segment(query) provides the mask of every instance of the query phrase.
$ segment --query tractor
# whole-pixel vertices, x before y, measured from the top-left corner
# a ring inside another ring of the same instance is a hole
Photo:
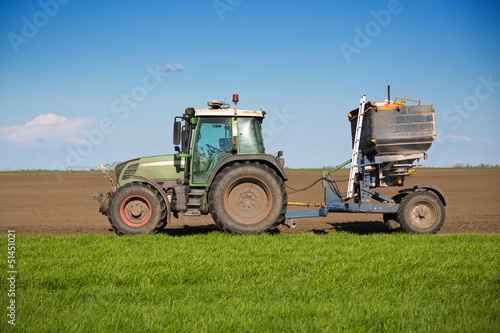
[[[109,173],[104,169],[112,185],[112,191],[105,194],[96,192],[90,195],[101,203],[100,212],[107,216],[115,232],[120,235],[128,235],[157,233],[169,223],[172,215],[177,218],[180,212],[187,216],[198,216],[210,213],[214,221],[221,230],[234,234],[270,233],[276,230],[279,224],[284,223],[287,206],[287,194],[284,183],[288,179],[283,169],[284,161],[281,150],[274,156],[265,153],[261,125],[266,113],[262,111],[255,111],[236,108],[239,98],[237,94],[233,95],[234,110],[225,102],[214,100],[208,102],[208,109],[186,108],[184,114],[174,118],[173,142],[176,154],[137,158],[115,165],[115,183]]]
[[[307,210],[287,211],[287,205],[310,206],[310,203],[288,203],[285,183],[288,179],[284,171],[283,151],[273,156],[265,153],[261,127],[266,112],[237,109],[238,95],[233,95],[234,110],[228,104],[215,100],[208,102],[209,109],[187,108],[182,116],[174,118],[174,138],[175,154],[138,158],[118,164],[115,168],[116,184],[106,169],[102,167],[112,185],[112,191],[105,194],[96,192],[90,195],[101,203],[100,212],[107,216],[114,230],[120,235],[156,233],[169,223],[172,215],[197,216],[210,213],[220,230],[233,234],[273,233],[281,223],[291,227],[297,226],[293,219],[326,216],[330,213],[383,213],[383,220],[390,229],[398,228],[411,233],[436,233],[443,226],[448,200],[443,192],[433,185],[420,185],[401,190],[391,198],[372,190],[381,187],[403,187],[405,178],[414,174],[421,158],[427,158],[427,151],[436,137],[434,105],[420,105],[420,101],[398,97],[392,102],[388,86],[388,99],[380,102],[366,102],[366,96],[361,97],[359,107],[348,113],[352,135],[352,158],[331,171],[324,171],[322,178],[324,190],[324,202],[313,205],[317,208]],[[330,173],[351,164],[346,195],[342,194]],[[419,104],[407,106],[407,102]]]

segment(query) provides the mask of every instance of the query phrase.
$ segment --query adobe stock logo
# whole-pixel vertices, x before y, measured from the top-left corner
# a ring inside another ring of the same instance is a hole
[[[262,128],[262,133],[264,141],[267,144],[271,143],[274,139],[276,134],[283,132],[286,129],[293,119],[295,119],[296,115],[292,113],[288,113],[285,105],[281,111],[277,109],[272,109],[266,117],[270,119],[265,123],[269,126]]]
[[[491,73],[486,78],[482,75],[477,78],[479,82],[476,86],[473,93],[464,98],[461,103],[454,103],[453,107],[446,110],[443,115],[445,122],[453,124],[452,128],[455,130],[459,128],[462,124],[463,120],[469,118],[471,114],[478,110],[481,102],[486,100],[491,97],[491,96],[500,85],[500,81],[493,81],[493,77]]]
[[[23,44],[28,44],[30,40],[31,40],[37,36],[41,28],[45,27],[48,23],[50,19],[55,17],[59,13],[60,5],[65,5],[71,0],[49,0],[45,1],[41,0],[37,2],[40,10],[34,13],[29,20],[25,15],[21,19],[22,23],[23,23],[19,34],[12,32],[7,33],[7,37],[15,53],[19,54],[19,46]]]
[[[219,17],[220,21],[224,21],[224,13],[229,11],[230,12],[231,12],[244,1],[242,0],[214,0],[212,4],[216,12]]]

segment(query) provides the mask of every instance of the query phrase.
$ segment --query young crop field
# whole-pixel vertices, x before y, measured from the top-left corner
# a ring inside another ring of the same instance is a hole
[[[442,235],[374,234],[362,236],[349,233],[235,236],[212,231],[212,233],[173,237],[167,234],[126,237],[93,234],[58,237],[48,235],[30,236],[18,235],[16,239],[16,329],[26,332],[121,331],[136,332],[157,331],[252,332],[279,331],[285,332],[344,331],[372,332],[389,331],[432,332],[497,331],[500,326],[500,235],[472,234]],[[14,327],[7,322],[6,307],[8,303],[7,257],[8,238],[3,235],[0,239],[2,276],[0,301],[3,311],[0,332]]]

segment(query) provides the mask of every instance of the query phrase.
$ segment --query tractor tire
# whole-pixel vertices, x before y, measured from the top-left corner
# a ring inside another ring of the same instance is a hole
[[[144,183],[130,183],[118,188],[111,198],[108,210],[108,218],[113,228],[118,235],[154,234],[161,230],[167,222],[167,208],[163,199],[156,189]]]
[[[404,197],[399,206],[397,216],[397,220],[403,230],[409,233],[426,234],[434,234],[440,230],[445,220],[445,211],[444,206],[440,199],[433,193],[429,191],[415,191]]]
[[[276,231],[279,224],[284,223],[287,206],[287,194],[283,181],[274,171],[264,164],[246,162],[244,163],[236,163],[226,168],[216,176],[209,193],[209,208],[213,219],[220,229],[231,234],[248,234],[271,233]]]

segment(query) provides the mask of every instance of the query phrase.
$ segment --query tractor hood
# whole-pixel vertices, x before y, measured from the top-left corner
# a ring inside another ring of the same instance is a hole
[[[191,156],[187,154],[172,154],[168,155],[162,155],[138,158],[134,159],[118,164],[115,168],[115,172],[118,185],[123,186],[121,185],[138,180],[133,177],[142,177],[157,181],[178,180],[176,179],[184,180],[185,174],[185,169],[187,165],[187,158]]]

